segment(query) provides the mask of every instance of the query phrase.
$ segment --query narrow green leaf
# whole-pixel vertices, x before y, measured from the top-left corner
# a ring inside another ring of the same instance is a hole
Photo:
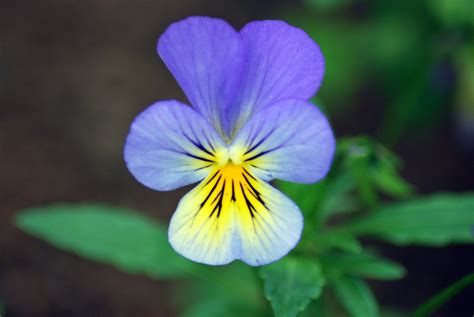
[[[357,235],[372,235],[396,244],[419,244],[433,246],[445,245],[449,243],[474,243],[473,231],[474,225],[474,193],[456,194],[450,194],[442,193],[405,202],[388,205],[366,217],[341,228],[342,232],[351,233]]]
[[[380,315],[377,302],[372,292],[367,284],[361,279],[353,277],[343,276],[339,276],[337,277],[333,277],[330,281],[330,286],[334,291],[338,299],[352,317],[377,317]]]
[[[318,263],[306,259],[287,257],[277,262],[260,268],[259,272],[264,281],[264,289],[266,298],[270,301],[276,317],[293,317],[306,308],[309,303],[320,296],[325,281]]]
[[[380,160],[377,167],[373,169],[371,175],[376,186],[379,190],[393,197],[398,198],[406,198],[410,196],[414,191],[413,187],[406,181],[402,178],[398,172],[395,167],[386,160]]]
[[[182,276],[201,267],[181,257],[173,251],[168,243],[166,229],[162,225],[128,209],[112,207],[99,204],[59,204],[55,205],[29,209],[17,214],[15,221],[17,226],[25,232],[42,239],[57,247],[94,261],[113,265],[127,273],[145,274],[155,278],[166,278]]]
[[[367,137],[361,136],[356,137],[344,138],[339,141],[338,154],[346,172],[352,176],[356,183],[357,190],[362,201],[368,206],[372,208],[378,206],[378,194],[381,192],[396,198],[406,198],[413,193],[413,187],[401,177],[398,171],[401,165],[400,159],[381,144]]]
[[[371,175],[371,171],[378,158],[375,152],[381,146],[369,138],[362,136],[357,136],[359,137],[346,138],[339,141],[338,153],[341,157],[343,163],[343,167],[353,178],[356,184],[356,191],[358,192],[360,200],[367,206],[374,207],[378,202],[377,192]]]
[[[412,317],[422,317],[429,316],[441,306],[450,299],[467,287],[474,284],[474,272],[457,281],[428,300],[427,302],[422,305],[413,313]]]
[[[322,261],[323,266],[346,274],[366,278],[385,280],[393,280],[403,278],[405,275],[405,269],[399,264],[390,260],[385,259],[374,254],[368,253],[360,253],[358,254],[334,254],[325,256]]]

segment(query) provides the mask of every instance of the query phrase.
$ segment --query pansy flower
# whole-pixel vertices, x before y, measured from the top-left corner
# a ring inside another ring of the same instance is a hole
[[[223,20],[205,17],[191,17],[170,25],[159,39],[157,47],[158,53],[181,87],[188,99],[191,107],[175,100],[158,101],[138,115],[132,124],[125,146],[124,155],[128,168],[138,181],[153,190],[167,191],[195,183],[200,183],[182,198],[171,220],[168,233],[170,243],[177,252],[194,261],[214,265],[222,265],[238,259],[254,266],[270,263],[286,255],[299,241],[303,226],[303,217],[296,204],[268,183],[276,178],[299,183],[313,183],[324,177],[328,172],[335,149],[335,139],[326,117],[307,100],[314,95],[321,83],[324,70],[323,58],[319,47],[305,32],[282,21],[258,21],[247,23],[239,33]]]

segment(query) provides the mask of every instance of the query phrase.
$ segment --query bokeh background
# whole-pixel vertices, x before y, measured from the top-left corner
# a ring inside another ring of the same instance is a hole
[[[422,194],[440,191],[467,191],[474,190],[474,0],[383,1],[321,0],[290,1],[210,0],[153,0],[14,1],[0,0],[0,304],[6,316],[175,316],[179,309],[170,298],[174,283],[153,281],[145,277],[128,275],[108,266],[91,262],[59,250],[21,232],[12,225],[12,216],[23,208],[57,202],[103,201],[115,205],[132,207],[150,216],[167,222],[184,190],[168,193],[153,192],[136,182],[126,169],[122,156],[123,143],[131,122],[138,113],[158,99],[186,99],[155,52],[156,39],[170,23],[191,15],[203,15],[223,18],[237,28],[254,19],[283,19],[304,28],[321,46],[327,63],[326,76],[316,101],[328,114],[337,136],[371,135],[395,151],[405,161],[402,173]],[[385,255],[397,260],[406,266],[409,275],[401,281],[371,283],[381,304],[411,310],[437,291],[471,271],[474,266],[473,247],[459,246],[436,249],[415,247],[401,248],[379,245]],[[474,312],[472,287],[452,300],[440,310],[437,316],[471,316]]]

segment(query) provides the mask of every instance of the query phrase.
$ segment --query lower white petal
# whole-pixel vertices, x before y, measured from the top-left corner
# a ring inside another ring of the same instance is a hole
[[[249,169],[244,166],[229,164],[224,167],[215,170],[195,188],[183,197],[171,220],[169,231],[169,240],[175,250],[191,260],[202,263],[214,265],[226,264],[234,260],[239,259],[253,266],[268,264],[286,255],[299,241],[303,226],[303,221],[301,213],[296,205],[288,198],[270,185],[251,175]]]

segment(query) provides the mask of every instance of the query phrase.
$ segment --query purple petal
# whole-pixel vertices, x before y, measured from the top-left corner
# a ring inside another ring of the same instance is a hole
[[[205,17],[191,17],[181,21],[171,24],[158,41],[157,51],[162,59],[174,76],[195,109],[214,125],[218,131],[222,131],[221,122],[227,117],[222,113],[229,103],[233,101],[241,80],[243,54],[243,43],[238,32],[223,20]]]
[[[132,124],[125,146],[124,155],[128,168],[138,181],[150,188],[163,191],[170,190],[196,182],[206,177],[210,172],[215,160],[214,151],[226,147],[216,131],[205,119],[190,107],[173,100],[157,102],[138,115]]]
[[[234,132],[248,119],[251,114],[281,99],[292,98],[308,99],[315,94],[321,83],[324,71],[324,61],[319,47],[305,32],[282,21],[258,21],[247,24],[240,32],[243,39],[248,56],[248,63],[246,72],[242,82],[243,86],[240,92],[240,107],[231,109],[230,120],[235,127]]]
[[[323,114],[313,105],[303,100],[297,99],[286,99],[278,102],[256,113],[244,126],[237,135],[232,147],[234,153],[242,153],[242,161],[249,166],[256,175],[263,179],[268,181],[276,178],[301,183],[310,183],[318,181],[326,175],[330,167],[335,149],[335,139],[329,123]]]

